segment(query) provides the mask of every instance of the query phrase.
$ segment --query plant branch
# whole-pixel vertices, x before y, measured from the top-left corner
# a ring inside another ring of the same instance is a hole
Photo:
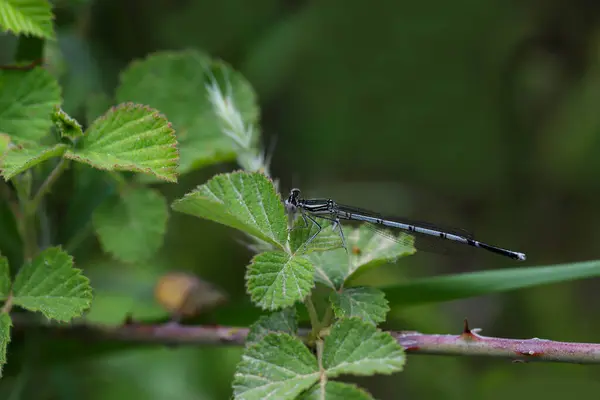
[[[393,331],[389,332],[405,350],[409,354],[421,355],[474,356],[495,357],[521,362],[531,362],[535,361],[583,364],[600,364],[600,343],[583,343],[561,342],[536,338],[532,339],[511,339],[481,336],[476,329],[471,330],[465,325],[465,329],[461,334],[455,335],[424,334],[410,331]],[[132,323],[116,326],[79,323],[75,324],[66,324],[48,323],[28,315],[12,314],[15,332],[21,332],[34,328],[43,330],[43,337],[53,337],[89,343],[93,341],[141,343],[161,345],[207,345],[212,346],[225,345],[244,346],[248,332],[248,328],[209,325],[199,326],[187,326],[174,323],[158,324]],[[310,330],[301,328],[299,335],[304,338],[310,334]]]

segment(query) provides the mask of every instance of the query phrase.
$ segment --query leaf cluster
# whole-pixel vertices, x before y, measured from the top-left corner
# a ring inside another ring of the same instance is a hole
[[[0,314],[0,366],[5,363],[12,323],[10,312],[14,305],[64,323],[83,314],[90,306],[93,292],[88,279],[74,265],[70,241],[65,248],[47,245],[53,240],[41,240],[42,205],[63,172],[69,169],[80,183],[90,170],[99,170],[111,189],[104,195],[89,194],[85,201],[91,210],[88,223],[105,253],[124,263],[148,262],[162,247],[171,209],[236,229],[247,236],[247,246],[255,253],[246,268],[246,289],[254,305],[267,312],[252,325],[244,353],[233,380],[234,398],[371,399],[371,395],[357,386],[332,380],[346,373],[359,376],[400,372],[406,359],[402,348],[391,335],[378,328],[393,307],[451,300],[555,282],[600,275],[600,262],[532,268],[507,269],[405,281],[389,281],[377,287],[356,285],[357,276],[415,253],[412,237],[405,234],[378,235],[367,227],[345,228],[346,248],[342,247],[339,231],[326,220],[320,221],[322,228],[302,218],[288,218],[277,183],[270,175],[269,156],[260,149],[259,109],[254,91],[244,77],[228,65],[196,50],[158,52],[131,64],[122,73],[114,95],[91,99],[81,121],[65,112],[58,78],[42,66],[26,67],[17,59],[17,68],[0,68],[0,172],[5,182],[0,182],[0,212],[2,227],[0,235],[0,301],[5,302]],[[45,0],[0,0],[0,27],[11,34],[55,40],[50,3]],[[236,160],[242,171],[216,175],[170,205],[164,196],[151,184],[176,182],[180,176],[214,163]],[[301,306],[308,312],[311,333],[305,342],[298,336]],[[327,294],[319,304],[317,289]],[[73,233],[73,242],[87,230]]]

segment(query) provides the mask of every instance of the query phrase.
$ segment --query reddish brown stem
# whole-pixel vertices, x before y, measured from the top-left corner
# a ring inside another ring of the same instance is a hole
[[[511,339],[482,336],[467,327],[463,333],[456,335],[435,335],[406,331],[393,331],[389,332],[409,354],[425,354],[455,356],[478,356],[495,357],[524,362],[537,361],[588,364],[600,364],[600,344],[561,342],[536,338],[530,339]],[[186,326],[175,323],[157,324],[136,323],[131,321],[119,326],[108,326],[92,324],[44,324],[25,315],[13,315],[14,327],[16,331],[32,328],[43,328],[50,335],[84,341],[88,343],[93,340],[100,341],[115,341],[141,343],[153,343],[159,345],[208,345],[212,346],[225,345],[244,346],[248,332],[247,328],[220,326]],[[309,335],[309,330],[301,329],[299,334],[304,340]]]

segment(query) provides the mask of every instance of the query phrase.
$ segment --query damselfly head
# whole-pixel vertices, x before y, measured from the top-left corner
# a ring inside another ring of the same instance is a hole
[[[298,200],[300,196],[300,190],[296,188],[295,188],[290,191],[290,194],[288,198],[285,202],[285,205],[287,209],[295,209],[298,205]]]

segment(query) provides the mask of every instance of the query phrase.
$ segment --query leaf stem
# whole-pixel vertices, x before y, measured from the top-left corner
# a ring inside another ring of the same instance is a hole
[[[53,184],[57,181],[60,176],[69,165],[68,160],[61,158],[61,159],[42,184],[36,193],[33,198],[28,204],[26,211],[26,214],[31,215],[35,214],[43,197],[49,192]]]
[[[13,302],[13,295],[11,290],[1,310],[0,311],[2,313],[8,313],[11,311]]]
[[[319,317],[313,302],[311,295],[308,295],[304,303],[307,309],[309,316],[312,328],[312,333],[315,339],[317,338],[319,333],[321,329],[321,322],[319,321]]]
[[[53,185],[69,164],[67,159],[62,158],[57,164],[41,185],[34,196],[30,200],[31,188],[31,183],[30,170],[23,174],[23,183],[20,178],[15,179],[15,185],[22,211],[19,224],[24,245],[24,260],[29,260],[37,253],[39,248],[36,224],[36,214],[43,198],[50,190]]]
[[[32,179],[31,178],[31,170],[28,170],[13,179],[13,183],[16,191],[20,212],[17,216],[18,218],[18,227],[23,243],[23,259],[26,261],[33,257],[37,250],[37,237],[35,227],[35,219],[30,216],[27,211],[30,200]]]
[[[316,347],[318,364],[320,375],[320,380],[319,384],[320,386],[321,398],[325,398],[325,389],[327,382],[327,377],[325,369],[323,363],[324,341],[320,339],[316,341]]]
[[[333,308],[330,306],[328,306],[325,312],[322,322],[322,326],[324,327],[328,327],[331,325],[333,318]]]

